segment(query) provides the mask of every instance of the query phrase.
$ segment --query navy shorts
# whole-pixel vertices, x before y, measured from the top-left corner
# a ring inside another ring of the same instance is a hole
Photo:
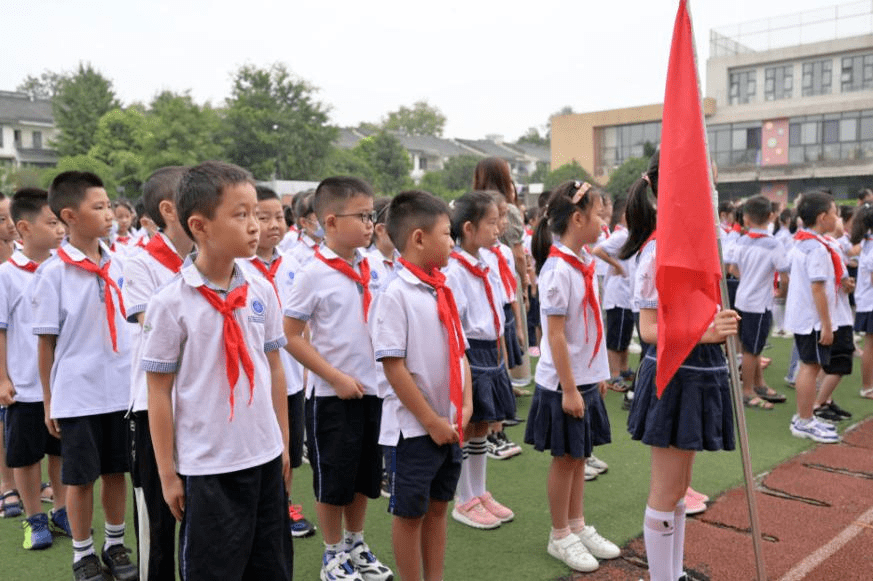
[[[853,366],[853,359],[855,348],[852,326],[846,325],[838,328],[834,333],[833,343],[830,347],[830,358],[827,364],[823,364],[822,368],[825,373],[831,375],[838,375],[842,376],[851,374]]]
[[[289,448],[290,464],[292,468],[299,468],[302,464],[304,432],[304,389],[287,397],[287,405],[289,429]]]
[[[61,456],[61,441],[50,435],[45,424],[44,406],[42,402],[17,402],[8,407],[6,411],[5,430],[6,460],[8,468],[21,468],[33,465],[40,461],[46,455]]]
[[[815,330],[811,333],[802,335],[798,334],[794,335],[800,361],[806,364],[812,364],[822,366],[828,365],[830,361],[831,347],[819,344],[821,333]]]
[[[524,438],[525,443],[533,445],[537,451],[551,450],[551,456],[560,457],[567,455],[577,459],[587,458],[592,455],[593,446],[611,443],[611,429],[606,409],[596,383],[577,386],[585,404],[585,412],[582,418],[572,417],[563,411],[562,403],[563,395],[562,391],[552,391],[537,385],[530,407]]]
[[[391,496],[387,511],[396,516],[408,518],[418,518],[424,516],[428,509],[430,500],[449,502],[454,496],[461,470],[462,452],[458,444],[438,446],[428,435],[406,439],[401,436],[396,447],[386,447],[386,460],[391,486]]]
[[[634,314],[630,309],[626,309],[619,307],[615,307],[606,311],[606,345],[608,350],[619,352],[623,352],[627,350],[631,340],[634,327]]]
[[[62,483],[68,485],[87,485],[93,483],[100,475],[129,472],[128,435],[128,425],[125,419],[125,412],[119,411],[105,414],[58,419],[62,440]]]
[[[382,464],[383,460],[379,440],[382,400],[375,396],[344,400],[335,396],[313,397],[306,400],[306,418],[309,437],[308,443],[309,457],[313,473],[313,484],[316,501],[339,506],[349,505],[354,499],[357,492],[373,499],[378,498],[381,494]]]
[[[865,334],[873,334],[873,312],[866,311],[868,312],[857,312],[855,316],[854,331]]]
[[[766,309],[764,313],[753,313],[737,310],[741,318],[739,325],[739,331],[741,343],[744,351],[756,356],[760,354],[766,344],[772,322],[772,312]]]

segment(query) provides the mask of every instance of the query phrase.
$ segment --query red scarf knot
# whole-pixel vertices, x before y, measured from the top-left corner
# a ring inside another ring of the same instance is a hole
[[[515,293],[516,289],[516,281],[514,276],[505,257],[501,251],[499,245],[488,248],[497,257],[499,272],[502,284],[509,301],[514,301],[516,297]]]
[[[144,247],[147,253],[157,260],[159,263],[174,273],[178,273],[183,263],[181,257],[173,250],[169,247],[160,235],[155,235]]]
[[[449,255],[455,259],[471,274],[482,281],[485,289],[489,305],[492,312],[496,335],[498,339],[502,336],[499,316],[495,304],[492,288],[488,279],[489,270],[487,266],[485,268],[481,268],[468,262],[460,253],[454,251]]]
[[[252,265],[268,280],[273,287],[277,298],[281,304],[281,300],[279,297],[279,293],[275,278],[277,272],[282,262],[282,257],[280,256],[274,260],[268,269],[259,257],[255,256],[251,260]]]
[[[798,230],[794,236],[795,240],[801,241],[806,240],[813,239],[821,243],[829,253],[834,271],[836,288],[839,289],[842,277],[843,277],[843,267],[841,258],[838,254],[827,242],[823,237],[803,230]]]
[[[597,327],[597,337],[593,353],[588,365],[590,368],[599,350],[603,335],[603,325],[600,310],[600,306],[595,294],[594,281],[595,267],[593,262],[587,265],[585,264],[575,256],[567,254],[561,251],[554,245],[550,248],[549,257],[554,257],[562,259],[566,262],[573,268],[582,274],[585,286],[585,294],[582,304],[582,309],[586,342],[588,341],[589,335],[588,322],[586,313],[586,309],[590,308],[594,315]]]
[[[315,256],[327,265],[343,274],[352,280],[360,286],[362,291],[364,321],[368,321],[368,313],[371,301],[371,294],[369,289],[370,277],[370,271],[369,264],[366,258],[362,258],[359,264],[360,274],[354,270],[352,266],[343,259],[338,257],[329,259],[323,256],[317,246],[315,249]]]

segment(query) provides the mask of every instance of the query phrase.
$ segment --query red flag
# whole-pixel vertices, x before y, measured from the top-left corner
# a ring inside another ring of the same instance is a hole
[[[657,225],[656,277],[659,300],[657,323],[657,392],[659,397],[712,321],[720,303],[719,283],[721,275],[714,221],[710,165],[707,151],[692,29],[686,0],[680,0],[674,31],[669,62],[663,114],[659,173]]]

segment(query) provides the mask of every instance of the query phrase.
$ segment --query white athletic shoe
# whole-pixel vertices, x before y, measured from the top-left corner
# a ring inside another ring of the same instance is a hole
[[[598,458],[592,454],[591,456],[586,459],[586,465],[594,469],[600,474],[607,472],[608,468],[608,464]]]
[[[600,559],[613,559],[620,556],[620,548],[615,544],[600,535],[593,526],[585,526],[583,530],[576,534],[582,543],[595,558]]]
[[[394,577],[392,571],[386,566],[381,563],[371,551],[366,543],[362,541],[356,544],[349,552],[349,556],[352,564],[364,581],[392,581]]]
[[[552,556],[566,564],[569,568],[582,572],[591,572],[599,569],[599,564],[595,557],[591,554],[579,538],[575,535],[571,533],[566,537],[557,540],[550,537],[547,549],[548,553]]]

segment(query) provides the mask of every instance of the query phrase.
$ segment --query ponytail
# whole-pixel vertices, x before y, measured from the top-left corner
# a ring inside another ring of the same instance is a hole
[[[864,240],[867,235],[873,228],[873,204],[866,202],[859,207],[854,216],[850,238],[852,245],[858,244]]]
[[[639,251],[655,230],[656,226],[656,209],[648,197],[649,186],[657,199],[658,187],[659,161],[659,149],[652,156],[645,174],[632,185],[628,193],[626,216],[628,231],[628,238],[618,254],[619,259],[627,260]]]
[[[535,270],[538,275],[549,255],[553,237],[563,235],[566,231],[572,215],[577,211],[588,212],[593,205],[595,197],[602,197],[602,190],[578,181],[569,181],[561,184],[550,194],[541,219],[533,235],[531,246],[531,253],[535,261]]]

